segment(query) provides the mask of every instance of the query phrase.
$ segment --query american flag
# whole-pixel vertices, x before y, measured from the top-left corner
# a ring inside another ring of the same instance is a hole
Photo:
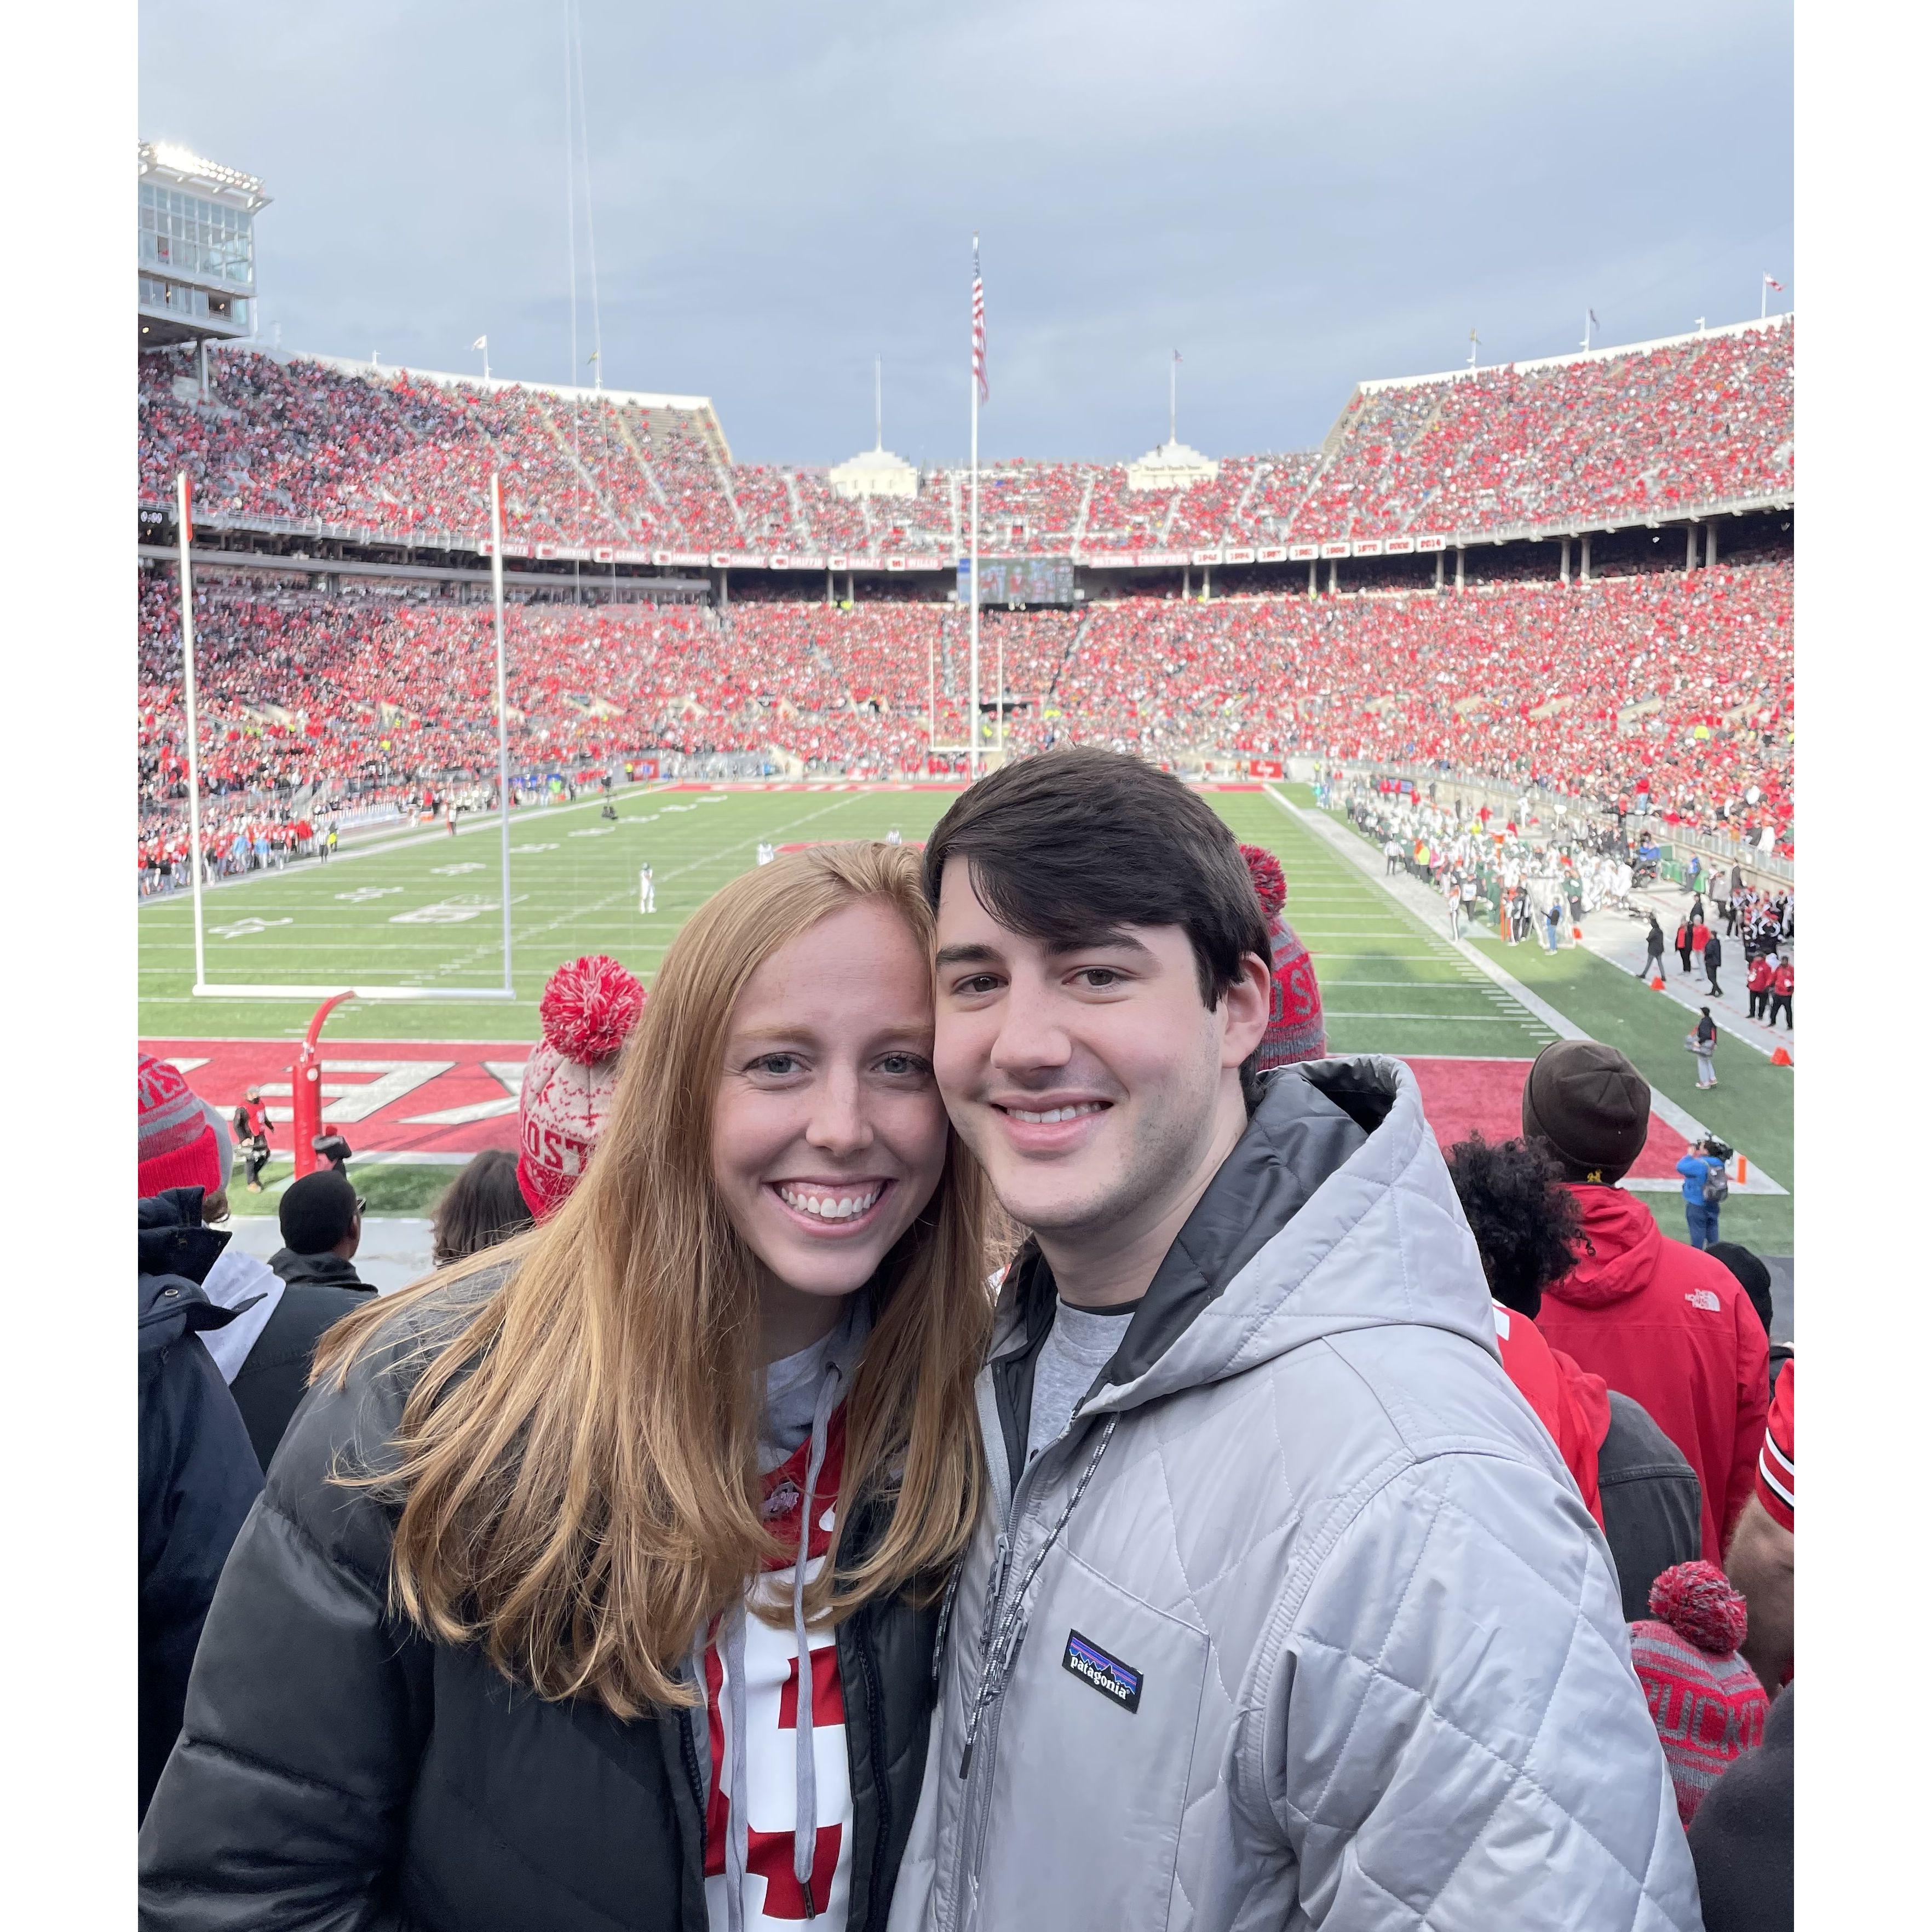
[[[989,398],[986,372],[984,301],[976,237],[972,298],[972,352],[973,371],[978,384],[980,402],[983,404]]]

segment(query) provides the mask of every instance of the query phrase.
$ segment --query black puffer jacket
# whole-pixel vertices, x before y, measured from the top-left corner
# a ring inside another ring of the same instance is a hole
[[[335,1465],[379,1467],[422,1360],[403,1340],[358,1364],[343,1390],[319,1384],[297,1413],[220,1582],[190,1682],[184,1732],[151,1804],[141,1835],[141,1924],[152,1932],[704,1932],[703,1772],[691,1719],[673,1712],[626,1724],[593,1703],[548,1703],[508,1684],[475,1652],[435,1644],[386,1613],[386,1580],[394,1515],[388,1505],[326,1482]],[[882,1928],[917,1799],[927,1745],[937,1610],[894,1600],[870,1605],[839,1626],[836,1638],[854,1810],[849,1927]],[[848,1559],[878,1527],[860,1515],[841,1537]]]
[[[191,1664],[225,1559],[261,1487],[260,1472],[236,1406],[199,1335],[231,1322],[236,1312],[212,1304],[200,1286],[230,1237],[201,1224],[202,1189],[176,1189],[140,1201],[138,1244],[139,1789],[143,1811],[179,1730]]]

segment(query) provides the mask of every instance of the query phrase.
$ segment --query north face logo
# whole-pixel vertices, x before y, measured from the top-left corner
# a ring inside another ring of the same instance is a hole
[[[1711,1290],[1702,1288],[1686,1292],[1684,1298],[1691,1306],[1708,1312],[1721,1312],[1721,1304],[1719,1298]]]

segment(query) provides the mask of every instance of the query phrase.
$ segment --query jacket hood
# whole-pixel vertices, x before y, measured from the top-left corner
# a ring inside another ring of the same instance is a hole
[[[1644,1203],[1622,1188],[1577,1183],[1570,1187],[1582,1211],[1584,1239],[1579,1262],[1570,1275],[1544,1288],[1545,1294],[1571,1306],[1592,1310],[1624,1299],[1640,1290],[1654,1275],[1664,1236],[1658,1222]]]
[[[1083,1415],[1134,1408],[1162,1395],[1214,1382],[1334,1334],[1392,1324],[1436,1325],[1498,1355],[1489,1293],[1478,1256],[1410,1070],[1394,1058],[1366,1056],[1294,1064],[1270,1074],[1246,1132],[1215,1176],[1162,1263],[1100,1388],[1081,1406]],[[1018,1268],[1010,1288],[1038,1294],[1044,1268]],[[1011,1304],[1004,1313],[1025,1320],[1030,1312]]]
[[[329,1252],[313,1255],[298,1255],[285,1246],[271,1256],[268,1265],[289,1287],[324,1285],[373,1293],[371,1286],[356,1276],[352,1261]]]
[[[200,1218],[205,1191],[198,1186],[167,1190],[158,1195],[140,1199],[138,1216],[139,1271],[143,1275],[174,1275],[199,1285],[231,1240],[230,1232],[204,1226]]]

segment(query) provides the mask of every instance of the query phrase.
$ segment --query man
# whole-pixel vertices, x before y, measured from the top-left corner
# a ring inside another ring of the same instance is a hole
[[[1560,928],[1562,916],[1562,907],[1560,900],[1552,898],[1546,910],[1544,917],[1545,950],[1553,954],[1558,950]]]
[[[1781,1011],[1788,1033],[1793,1030],[1792,998],[1795,990],[1795,966],[1788,955],[1780,960],[1773,973],[1766,1024],[1774,1029]]]
[[[1680,960],[1682,973],[1688,976],[1692,971],[1691,926],[1688,916],[1681,920],[1676,930],[1673,944]]]
[[[284,1192],[278,1212],[284,1246],[272,1257],[269,1265],[284,1284],[284,1292],[229,1384],[260,1466],[265,1472],[306,1389],[316,1341],[337,1321],[368,1304],[376,1292],[356,1275],[352,1263],[361,1240],[362,1202],[348,1180],[332,1169],[323,1169],[296,1180]]]
[[[1751,962],[1747,982],[1749,999],[1749,1017],[1762,1024],[1770,994],[1778,961],[1775,952],[1761,953]]]
[[[1644,963],[1634,976],[1646,980],[1662,974],[1665,945],[1664,935],[1654,910],[1650,915],[1646,940],[1646,956]]]
[[[1700,1008],[1700,1015],[1688,1042],[1696,1059],[1697,1068],[1696,1084],[1700,1090],[1714,1087],[1718,1083],[1714,1070],[1714,1050],[1718,1030],[1708,1005]]]
[[[979,1381],[988,1502],[954,1588],[926,1809],[893,1922],[916,1923],[925,1880],[935,1932],[1078,1932],[1170,1921],[1170,1898],[1193,1930],[1395,1922],[1456,1924],[1695,1926],[1696,1895],[1659,1748],[1634,1676],[1606,1550],[1550,1438],[1503,1373],[1484,1276],[1408,1068],[1388,1058],[1322,1059],[1257,1076],[1252,1059],[1268,1022],[1268,933],[1232,834],[1180,782],[1127,758],[1087,746],[1014,763],[968,790],[928,842],[926,885],[937,913],[935,1073],[953,1123],[1030,1240],[1004,1276],[991,1358]]]
[[[1714,930],[1708,930],[1702,952],[1702,957],[1709,983],[1709,995],[1713,998],[1722,997],[1722,989],[1718,983],[1718,975],[1722,961],[1722,948],[1719,936]]]
[[[1617,1186],[1644,1149],[1652,1102],[1648,1084],[1622,1053],[1592,1041],[1555,1042],[1539,1055],[1522,1089],[1522,1121],[1525,1137],[1541,1142],[1556,1159],[1582,1210],[1585,1240],[1576,1268],[1546,1288],[1538,1321],[1546,1340],[1644,1407],[1691,1464],[1702,1484],[1702,1556],[1720,1564],[1725,1537],[1750,1493],[1768,1397],[1768,1353],[1763,1328],[1734,1276],[1718,1262],[1665,1235],[1643,1199]]]
[[[655,911],[655,891],[652,867],[647,862],[640,866],[639,874],[640,915],[652,914]]]
[[[1729,1154],[1721,1143],[1706,1138],[1678,1161],[1676,1170],[1682,1179],[1690,1246],[1700,1251],[1708,1250],[1718,1239],[1720,1209],[1729,1188],[1724,1167]]]
[[[247,1088],[244,1100],[236,1108],[232,1124],[235,1138],[243,1150],[246,1165],[246,1184],[248,1192],[262,1192],[260,1177],[270,1156],[269,1133],[274,1124],[264,1106],[259,1087],[252,1084]]]

